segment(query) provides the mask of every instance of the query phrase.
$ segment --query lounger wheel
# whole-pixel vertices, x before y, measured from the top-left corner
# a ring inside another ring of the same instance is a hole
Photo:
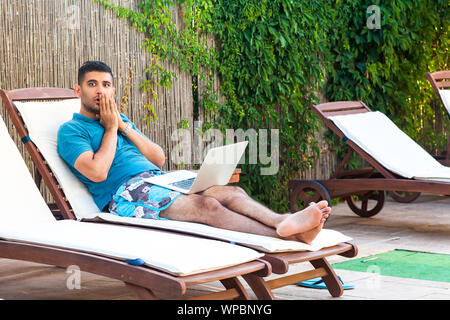
[[[421,194],[421,192],[413,192],[393,191],[389,191],[388,194],[396,201],[402,203],[409,203],[415,201]]]
[[[309,205],[310,202],[317,202],[323,200],[327,200],[330,207],[331,205],[331,199],[329,194],[325,187],[317,181],[310,180],[306,180],[298,183],[294,188],[290,196],[290,208],[291,212],[296,212],[301,209]]]
[[[381,211],[384,205],[385,199],[385,195],[384,191],[369,191],[363,194],[353,195],[345,198],[348,205],[353,212],[362,217],[371,217],[375,215]]]

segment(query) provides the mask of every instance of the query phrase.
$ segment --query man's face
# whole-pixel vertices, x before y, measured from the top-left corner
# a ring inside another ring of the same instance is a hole
[[[75,92],[80,99],[81,99],[81,103],[85,110],[91,113],[95,114],[99,114],[100,97],[104,95],[108,97],[113,97],[115,92],[112,81],[113,81],[111,74],[107,72],[92,71],[85,74],[80,85],[75,85]]]

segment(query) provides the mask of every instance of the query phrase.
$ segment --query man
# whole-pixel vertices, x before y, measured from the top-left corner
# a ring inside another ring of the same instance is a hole
[[[81,100],[80,112],[73,115],[73,119],[62,125],[58,132],[58,152],[78,178],[87,186],[99,208],[121,216],[161,219],[169,219],[202,223],[221,228],[311,243],[320,231],[331,210],[326,201],[311,204],[303,210],[292,214],[278,214],[255,201],[241,188],[232,186],[215,186],[197,194],[187,195],[144,182],[143,178],[164,173],[159,169],[165,164],[165,156],[161,147],[150,140],[135,127],[124,115],[119,113],[114,100],[113,74],[107,65],[98,61],[88,61],[81,66],[78,73],[78,83],[73,90]]]

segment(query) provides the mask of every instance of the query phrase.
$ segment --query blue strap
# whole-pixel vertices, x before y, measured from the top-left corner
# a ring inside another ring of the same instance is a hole
[[[319,280],[313,283],[313,285],[317,285],[323,283],[324,282],[322,278],[319,279]]]
[[[348,139],[348,137],[344,136],[342,139],[343,142],[346,142]]]
[[[125,260],[125,262],[131,265],[136,266],[141,266],[145,264],[145,262],[140,258],[136,258],[138,259],[129,259]]]
[[[313,283],[313,285],[317,285],[324,282],[322,278],[319,279],[319,280]],[[342,280],[340,276],[338,276],[338,280],[342,283],[340,284],[344,284],[344,282]]]
[[[24,136],[26,137],[21,138],[21,141],[25,144],[30,141],[31,141],[31,138],[28,136]]]

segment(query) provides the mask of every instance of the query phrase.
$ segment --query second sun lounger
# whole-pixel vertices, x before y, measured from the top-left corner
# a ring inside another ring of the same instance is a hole
[[[380,212],[383,207],[385,198],[384,191],[402,191],[406,193],[414,193],[423,192],[440,195],[450,195],[450,167],[443,166],[403,132],[389,119],[383,114],[379,112],[372,112],[362,101],[342,101],[321,104],[313,106],[313,110],[325,124],[333,132],[346,142],[349,150],[333,175],[329,180],[319,180],[313,181],[293,180],[288,183],[291,190],[291,210],[294,210],[299,197],[303,201],[316,201],[328,197],[335,198],[339,197],[344,198],[353,212],[363,217],[370,217]],[[352,170],[344,170],[344,166],[355,152],[371,166]]]

